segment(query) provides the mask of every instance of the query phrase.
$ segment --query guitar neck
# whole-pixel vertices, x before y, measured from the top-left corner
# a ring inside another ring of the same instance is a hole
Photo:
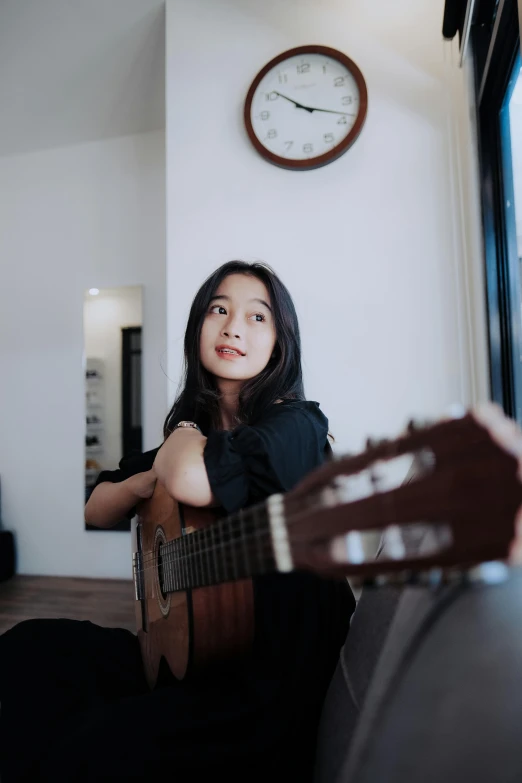
[[[160,575],[162,587],[165,593],[218,584],[224,582],[234,581],[277,570],[273,549],[267,504],[260,504],[249,509],[240,511],[218,521],[207,527],[168,542],[161,548],[160,559]]]

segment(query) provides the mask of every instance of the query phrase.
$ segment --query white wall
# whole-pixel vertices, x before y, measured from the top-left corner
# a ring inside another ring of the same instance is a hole
[[[122,328],[142,325],[142,289],[138,285],[108,289],[100,289],[96,296],[86,292],[84,304],[84,343],[87,366],[93,359],[97,360],[94,365],[101,370],[102,376],[93,389],[99,391],[103,409],[96,411],[103,422],[98,429],[102,451],[93,456],[103,470],[113,470],[117,468],[122,455]]]
[[[169,376],[177,380],[188,307],[198,286],[213,269],[230,258],[265,259],[280,275],[295,298],[302,329],[307,396],[320,402],[328,416],[340,450],[358,448],[367,434],[395,433],[410,416],[439,416],[451,402],[468,402],[487,393],[483,289],[467,290],[468,278],[482,275],[471,121],[469,117],[467,74],[453,65],[441,35],[443,0],[285,0],[167,0],[167,228]],[[284,171],[262,160],[250,144],[242,122],[243,104],[249,85],[261,67],[281,51],[310,42],[340,48],[357,62],[366,78],[369,92],[369,114],[361,137],[347,154],[329,166],[308,173]]]
[[[160,442],[162,420],[166,410],[166,381],[161,365],[165,346],[165,151],[164,134],[159,132],[0,159],[0,394],[2,405],[0,420],[0,465],[4,525],[16,532],[20,573],[130,577],[130,536],[120,532],[86,532],[83,523],[84,461],[83,299],[85,288],[143,285],[144,446],[151,449]]]

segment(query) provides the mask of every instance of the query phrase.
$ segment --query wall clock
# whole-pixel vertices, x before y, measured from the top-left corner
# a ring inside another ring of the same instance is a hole
[[[249,137],[260,154],[273,164],[295,170],[310,170],[330,163],[346,152],[358,137],[366,119],[368,100],[366,83],[360,70],[350,58],[335,49],[317,45],[309,45],[288,50],[267,63],[254,80],[248,92],[244,109],[244,120]]]

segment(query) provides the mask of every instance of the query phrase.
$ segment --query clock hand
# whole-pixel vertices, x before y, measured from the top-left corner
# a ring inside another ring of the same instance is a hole
[[[311,113],[315,109],[311,109],[301,104],[274,90],[273,92],[277,95],[292,103],[298,108],[303,109]]]
[[[274,90],[273,92],[277,95],[294,104],[298,108],[303,109],[311,113],[315,111],[337,114],[347,116],[355,116],[355,114],[346,112],[342,112],[338,111],[306,106],[301,104]]]
[[[338,111],[319,108],[310,108],[307,110],[312,112],[315,111],[331,113],[347,116],[356,116],[355,114],[346,112],[342,112]]]

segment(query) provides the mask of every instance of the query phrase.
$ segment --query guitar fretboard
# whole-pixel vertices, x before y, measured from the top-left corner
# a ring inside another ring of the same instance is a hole
[[[207,527],[168,542],[160,548],[158,563],[160,583],[163,592],[167,593],[213,585],[223,582],[232,581],[275,570],[275,565],[266,506],[261,505],[234,514]]]

